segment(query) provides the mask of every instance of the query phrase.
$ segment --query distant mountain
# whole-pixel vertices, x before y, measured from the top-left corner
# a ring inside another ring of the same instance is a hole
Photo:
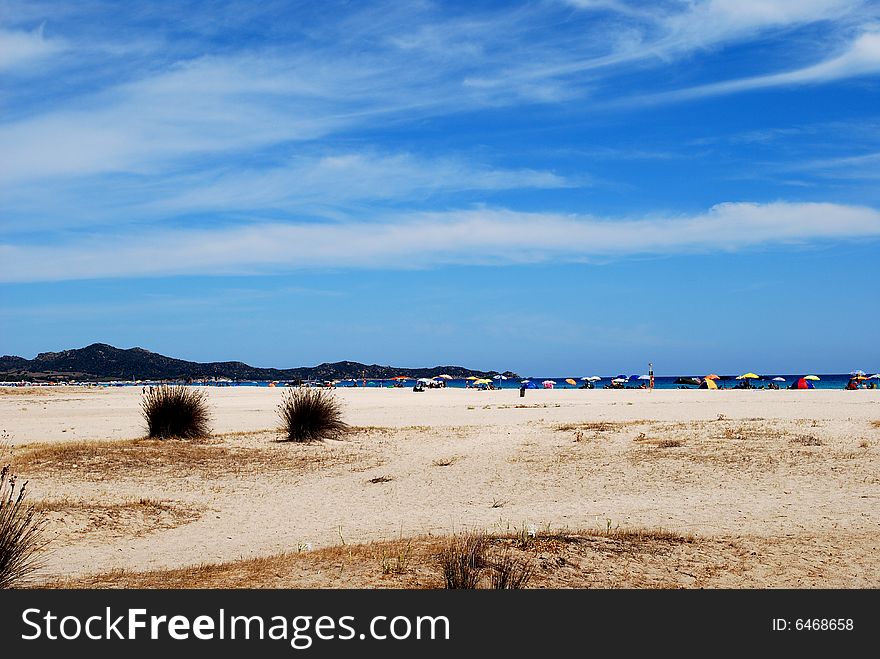
[[[127,380],[198,380],[224,378],[235,380],[320,380],[362,378],[389,378],[402,375],[413,377],[431,377],[444,373],[460,379],[471,376],[490,377],[499,372],[493,371],[477,371],[458,366],[438,366],[431,368],[400,368],[389,366],[369,365],[348,361],[321,364],[317,366],[282,369],[253,367],[241,362],[221,362],[199,363],[167,357],[141,348],[121,349],[106,344],[96,343],[83,348],[54,352],[41,353],[31,360],[16,356],[0,356],[0,381],[84,380],[89,381]],[[519,377],[514,372],[503,372],[506,377]]]

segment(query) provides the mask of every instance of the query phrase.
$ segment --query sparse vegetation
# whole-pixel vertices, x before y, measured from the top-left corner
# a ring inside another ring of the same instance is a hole
[[[282,421],[282,430],[286,441],[299,442],[321,441],[339,436],[348,430],[348,425],[343,421],[340,404],[331,391],[325,389],[305,388],[296,388],[287,391],[278,407],[278,411]]]
[[[9,465],[4,465],[0,471],[0,589],[13,587],[26,579],[38,566],[38,554],[45,544],[42,534],[44,523],[37,510],[24,502],[27,483],[18,485]]]
[[[405,542],[401,541],[394,546],[387,549],[383,547],[381,551],[381,555],[380,562],[383,574],[393,574],[400,575],[407,571],[412,551],[412,541]]]
[[[382,475],[369,479],[369,482],[374,484],[392,482],[393,478],[388,476]]]
[[[276,444],[258,447],[230,446],[207,442],[196,442],[172,439],[164,440],[138,439],[140,440],[98,441],[93,440],[36,444],[20,447],[10,455],[14,469],[29,476],[70,477],[85,481],[116,481],[137,478],[183,478],[196,476],[204,480],[222,478],[228,475],[289,472],[302,474],[337,465],[352,464],[375,466],[347,446],[313,446],[307,451],[289,451]],[[274,437],[274,431],[265,436]]]
[[[486,556],[487,540],[484,533],[474,532],[468,532],[455,535],[448,539],[440,552],[439,561],[445,587],[449,589],[473,589],[477,588],[482,572],[486,565]]]
[[[142,412],[147,424],[148,437],[162,439],[172,438],[189,439],[205,438],[210,432],[209,424],[210,420],[206,393],[202,390],[189,387],[161,385],[148,388],[142,397]]]
[[[810,435],[802,435],[789,440],[793,443],[799,444],[805,446],[822,446],[821,440],[814,436]]]
[[[456,462],[457,458],[455,457],[447,457],[445,458],[440,458],[433,461],[433,466],[440,467],[450,466]]]
[[[490,588],[495,589],[525,589],[534,571],[532,562],[529,558],[514,555],[508,547],[502,553],[493,560],[491,565]]]

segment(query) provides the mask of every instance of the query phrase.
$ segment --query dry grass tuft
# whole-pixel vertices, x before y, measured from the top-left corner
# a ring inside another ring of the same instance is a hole
[[[440,467],[450,466],[456,462],[458,458],[454,456],[450,457],[442,458],[437,459],[432,462],[433,466]]]
[[[206,437],[210,434],[210,415],[208,410],[207,395],[204,390],[190,387],[161,385],[154,387],[149,387],[143,395],[141,404],[143,416],[147,424],[148,437],[160,439],[174,438],[189,439],[198,439]]]
[[[10,465],[4,465],[0,471],[0,589],[14,587],[27,579],[39,566],[39,553],[47,543],[43,537],[44,519],[34,507],[24,503],[28,483],[18,485],[16,477],[11,471]]]
[[[282,431],[287,442],[312,442],[338,437],[347,431],[348,425],[343,421],[341,406],[331,390],[307,388],[287,389],[278,408],[278,412],[282,422]]]
[[[505,548],[500,555],[494,558],[491,564],[490,585],[491,589],[525,589],[534,572],[534,563],[528,556],[513,553],[510,548]]]
[[[393,477],[382,475],[369,479],[368,482],[374,484],[385,483],[393,481]]]
[[[482,571],[486,566],[487,537],[483,532],[467,532],[452,536],[447,540],[439,554],[438,561],[446,589],[476,589],[479,582]]]

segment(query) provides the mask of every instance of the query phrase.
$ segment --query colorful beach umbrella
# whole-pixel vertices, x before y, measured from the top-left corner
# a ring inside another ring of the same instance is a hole
[[[390,379],[395,380],[405,380],[414,379],[408,376],[396,376]]]
[[[718,388],[716,382],[712,379],[704,379],[700,384],[698,388],[701,389],[712,389],[717,390]]]
[[[820,379],[818,376],[814,375],[808,375],[804,376],[804,379],[810,381],[819,381]]]
[[[709,380],[716,380],[720,379],[720,376],[716,374],[712,373],[713,374],[706,375],[704,379]]]
[[[761,379],[761,376],[751,372],[749,372],[736,377],[738,378],[735,379]]]
[[[814,386],[811,381],[809,381],[805,378],[800,378],[790,386],[791,389],[814,389]]]

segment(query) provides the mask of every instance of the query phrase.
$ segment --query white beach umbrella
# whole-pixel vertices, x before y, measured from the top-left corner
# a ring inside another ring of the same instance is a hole
[[[649,380],[651,376],[647,375],[641,375],[636,379],[641,380]]]
[[[774,381],[782,382],[786,381],[785,378],[781,377],[775,377],[771,379]]]
[[[590,381],[598,381],[602,379],[601,376],[591,376],[587,378]]]

